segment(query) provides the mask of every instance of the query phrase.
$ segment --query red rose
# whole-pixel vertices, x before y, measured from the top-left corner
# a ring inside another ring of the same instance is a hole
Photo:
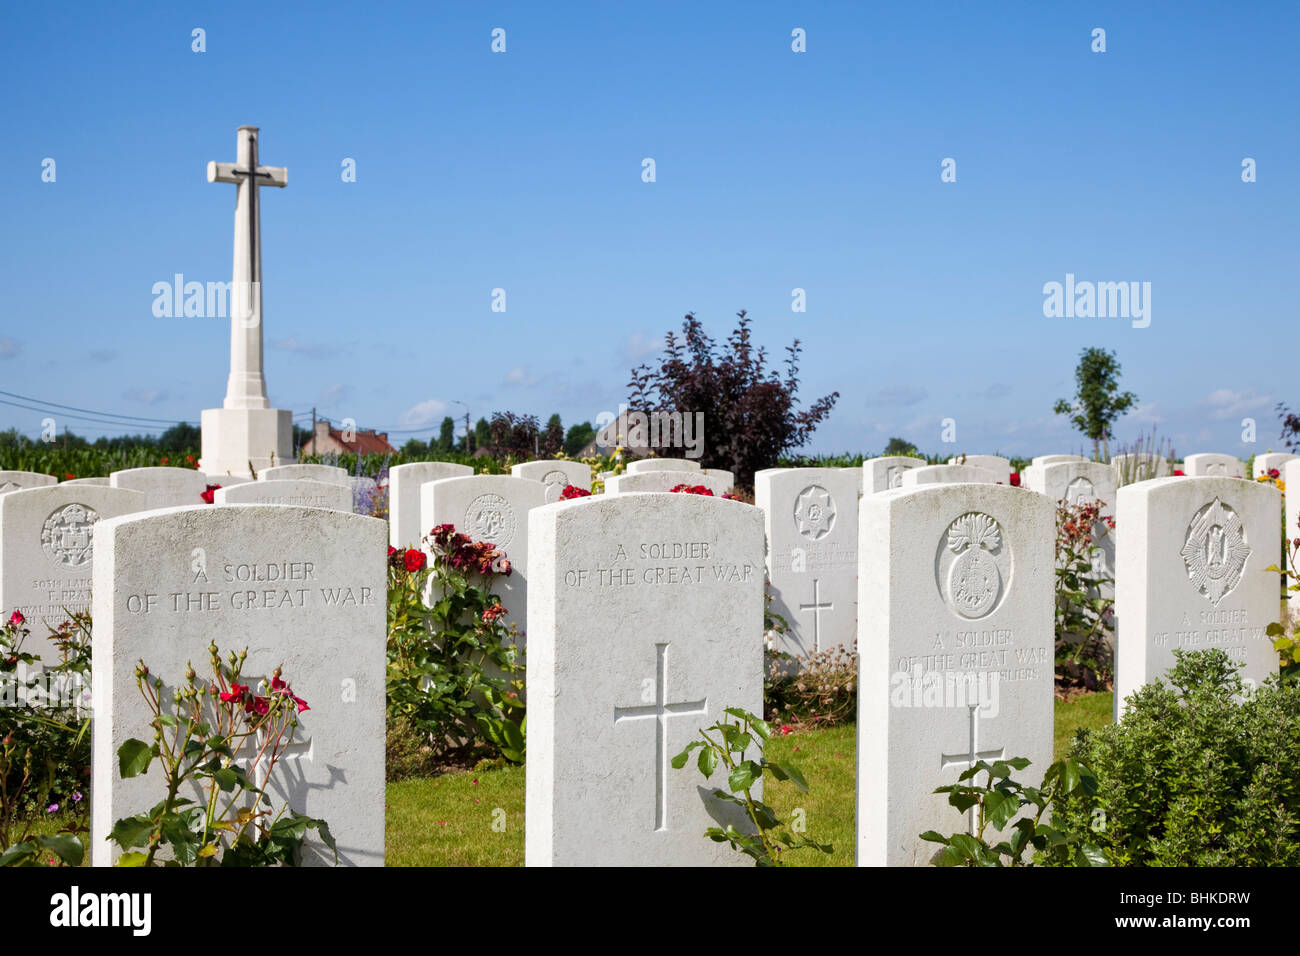
[[[245,709],[247,713],[263,716],[269,713],[269,704],[266,698],[262,696],[253,696],[246,702]]]
[[[1172,472],[1173,476],[1185,476],[1185,472],[1182,470],[1177,470],[1177,469]]]
[[[409,549],[405,552],[404,559],[404,564],[407,571],[412,573],[421,570],[425,567],[427,560],[427,556],[424,552],[417,549]]]
[[[230,692],[224,692],[220,694],[220,699],[224,702],[241,702],[249,690],[248,686],[232,683]]]
[[[592,495],[590,491],[581,488],[577,486],[570,485],[566,485],[560,496],[560,500],[569,500]]]
[[[1016,487],[1021,487],[1021,478],[1020,474],[1016,472],[1012,472],[1010,475],[1010,485]]]
[[[73,473],[66,473],[65,476],[65,480],[71,480],[75,477]]]
[[[11,626],[22,626],[25,622],[25,617],[20,611],[15,610],[12,614],[9,622]]]
[[[390,545],[388,547],[387,554],[390,558],[398,551],[394,546]]]
[[[167,465],[169,461],[169,458],[165,457],[164,456],[161,460],[161,464],[163,465]]]
[[[1269,469],[1268,476],[1273,479],[1277,479],[1280,478],[1280,471],[1277,469]]]
[[[200,497],[206,504],[214,504],[214,493],[222,487],[220,484],[207,484],[205,491],[200,493]]]

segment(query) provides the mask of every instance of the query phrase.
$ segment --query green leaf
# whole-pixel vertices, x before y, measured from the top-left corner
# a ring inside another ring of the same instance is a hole
[[[0,855],[0,867],[12,866],[30,856],[36,852],[36,845],[31,842],[23,842],[11,846],[7,851]]]
[[[1110,862],[1102,850],[1093,844],[1083,844],[1076,849],[1075,862],[1076,866],[1103,867],[1110,867]]]
[[[1070,793],[1079,786],[1081,778],[1079,767],[1076,761],[1067,758],[1062,762],[1061,779],[1062,788],[1065,793]]]
[[[138,852],[128,852],[119,856],[114,865],[118,867],[143,867],[147,858],[146,854]]]
[[[920,839],[928,841],[942,844],[946,846],[949,841],[947,837],[943,836],[936,831],[930,830],[920,835]]]
[[[233,791],[239,780],[239,775],[232,769],[228,768],[224,768],[214,772],[213,777],[222,791],[227,793]]]
[[[755,781],[761,777],[762,769],[759,764],[752,760],[746,760],[737,765],[735,769],[729,774],[728,785],[730,790],[734,793],[740,793],[751,787]]]
[[[120,776],[124,779],[133,777],[145,772],[154,755],[153,748],[142,741],[133,738],[125,741],[118,750]]]
[[[683,769],[690,753],[690,752],[706,745],[701,741],[692,741],[685,749],[671,759],[671,764],[674,769]]]
[[[716,768],[718,761],[718,757],[715,751],[710,747],[705,747],[701,749],[697,764],[698,768],[703,775],[708,779]]]
[[[794,783],[797,788],[803,793],[807,793],[809,789],[807,782],[797,767],[792,764],[777,763],[773,762],[768,764],[768,766],[780,780],[787,778]],[[783,776],[778,775],[778,771]]]
[[[69,867],[80,867],[84,854],[84,849],[79,838],[74,835],[64,834],[37,837],[38,844],[51,851]]]
[[[1013,795],[996,790],[992,790],[985,796],[985,806],[987,818],[995,829],[1001,830],[1020,809],[1019,799]]]
[[[154,828],[153,822],[149,817],[141,815],[119,819],[115,824],[109,834],[110,839],[124,849],[128,849],[138,846],[146,846],[151,838]]]

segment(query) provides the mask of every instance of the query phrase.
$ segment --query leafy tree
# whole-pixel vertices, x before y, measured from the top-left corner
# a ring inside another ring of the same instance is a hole
[[[914,456],[918,453],[915,445],[901,438],[891,437],[882,454],[884,456]]]
[[[667,335],[665,352],[656,371],[643,364],[632,371],[630,409],[648,413],[704,414],[701,466],[732,470],[738,487],[752,488],[755,471],[776,465],[779,456],[788,449],[804,445],[838,399],[838,391],[823,397],[804,410],[796,409],[799,340],[788,346],[785,378],[766,366],[766,349],[754,346],[747,312],[738,312],[739,323],[728,339],[725,351],[718,348],[693,313],[685,314],[680,340],[671,330]]]
[[[1055,413],[1069,416],[1074,427],[1093,442],[1093,458],[1099,458],[1099,447],[1104,447],[1107,459],[1110,453],[1107,444],[1112,435],[1112,424],[1138,401],[1137,396],[1131,392],[1118,393],[1118,380],[1121,367],[1113,353],[1100,348],[1090,347],[1083,350],[1075,374],[1077,389],[1073,402],[1065,399],[1058,400],[1053,408]]]
[[[447,453],[452,451],[456,444],[454,420],[450,416],[446,416],[442,421],[440,428],[440,433],[436,443],[437,450],[442,453]]]
[[[571,457],[576,457],[581,451],[596,435],[596,430],[590,422],[584,422],[570,427],[564,440],[563,447],[565,454]]]
[[[492,457],[501,458],[512,456],[517,460],[531,460],[536,457],[536,450],[539,440],[538,418],[532,415],[517,415],[511,412],[498,412],[493,413],[487,442],[479,446],[487,448]]]
[[[199,427],[186,423],[178,423],[162,433],[158,440],[158,446],[160,450],[168,452],[185,452],[201,447],[201,431]]]
[[[539,457],[544,458],[552,458],[561,452],[564,442],[564,432],[560,415],[556,413],[549,418],[545,429],[539,439]]]
[[[429,453],[429,446],[424,442],[417,438],[411,437],[400,449],[402,455],[409,459],[422,459],[427,457]]]
[[[491,426],[486,418],[480,418],[475,424],[472,447],[467,447],[465,452],[469,453],[475,450],[488,447],[491,442]]]

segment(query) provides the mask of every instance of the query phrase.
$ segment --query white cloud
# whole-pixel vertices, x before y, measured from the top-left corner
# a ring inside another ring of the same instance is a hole
[[[312,358],[323,358],[334,354],[336,350],[332,347],[316,344],[300,343],[295,335],[284,339],[273,340],[267,343],[270,348],[300,354]]]
[[[516,385],[530,387],[539,383],[540,379],[529,376],[526,366],[518,366],[509,371],[503,381],[503,385]]]
[[[1223,420],[1236,417],[1248,412],[1261,410],[1274,403],[1272,398],[1260,395],[1252,389],[1235,390],[1222,388],[1210,393],[1200,404],[1208,410],[1209,417],[1213,420]]]
[[[168,397],[168,393],[164,390],[149,390],[133,388],[123,393],[123,397],[129,400],[142,403],[148,405],[155,405],[164,400]]]
[[[446,415],[447,403],[434,399],[427,399],[402,413],[399,417],[399,424],[405,428],[420,428],[431,425]]]
[[[868,398],[865,404],[870,407],[882,405],[887,406],[894,405],[905,406],[917,404],[927,397],[928,393],[925,389],[909,385],[896,385],[879,390],[875,395]]]
[[[664,346],[664,341],[662,337],[653,337],[638,331],[630,334],[622,346],[621,359],[625,364],[638,365],[654,354],[661,352]]]

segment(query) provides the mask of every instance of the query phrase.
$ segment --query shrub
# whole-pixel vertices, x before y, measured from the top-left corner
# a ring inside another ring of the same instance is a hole
[[[1227,654],[1217,649],[1189,653],[1175,650],[1176,664],[1168,673],[1169,685],[1152,682],[1127,699],[1124,720],[1096,732],[1079,731],[1069,755],[1091,767],[1098,780],[1096,794],[1073,792],[1058,801],[1053,822],[1061,830],[1090,828],[1097,844],[1114,866],[1169,866],[1300,865],[1300,688],[1271,679],[1255,692],[1243,696],[1243,684]]]
[[[825,728],[852,722],[856,718],[858,658],[855,640],[852,650],[841,645],[799,657],[770,653],[768,659],[769,674],[766,705],[772,723],[804,725],[819,728]],[[793,671],[788,661],[794,661],[799,670]]]
[[[1113,643],[1114,637],[1113,598],[1102,596],[1102,587],[1113,579],[1095,569],[1093,561],[1100,549],[1096,541],[1114,529],[1114,519],[1100,516],[1101,502],[1094,502],[1072,505],[1063,501],[1058,504],[1055,570],[1055,667],[1057,683],[1066,686],[1081,686],[1093,691],[1108,686],[1113,675]]]

